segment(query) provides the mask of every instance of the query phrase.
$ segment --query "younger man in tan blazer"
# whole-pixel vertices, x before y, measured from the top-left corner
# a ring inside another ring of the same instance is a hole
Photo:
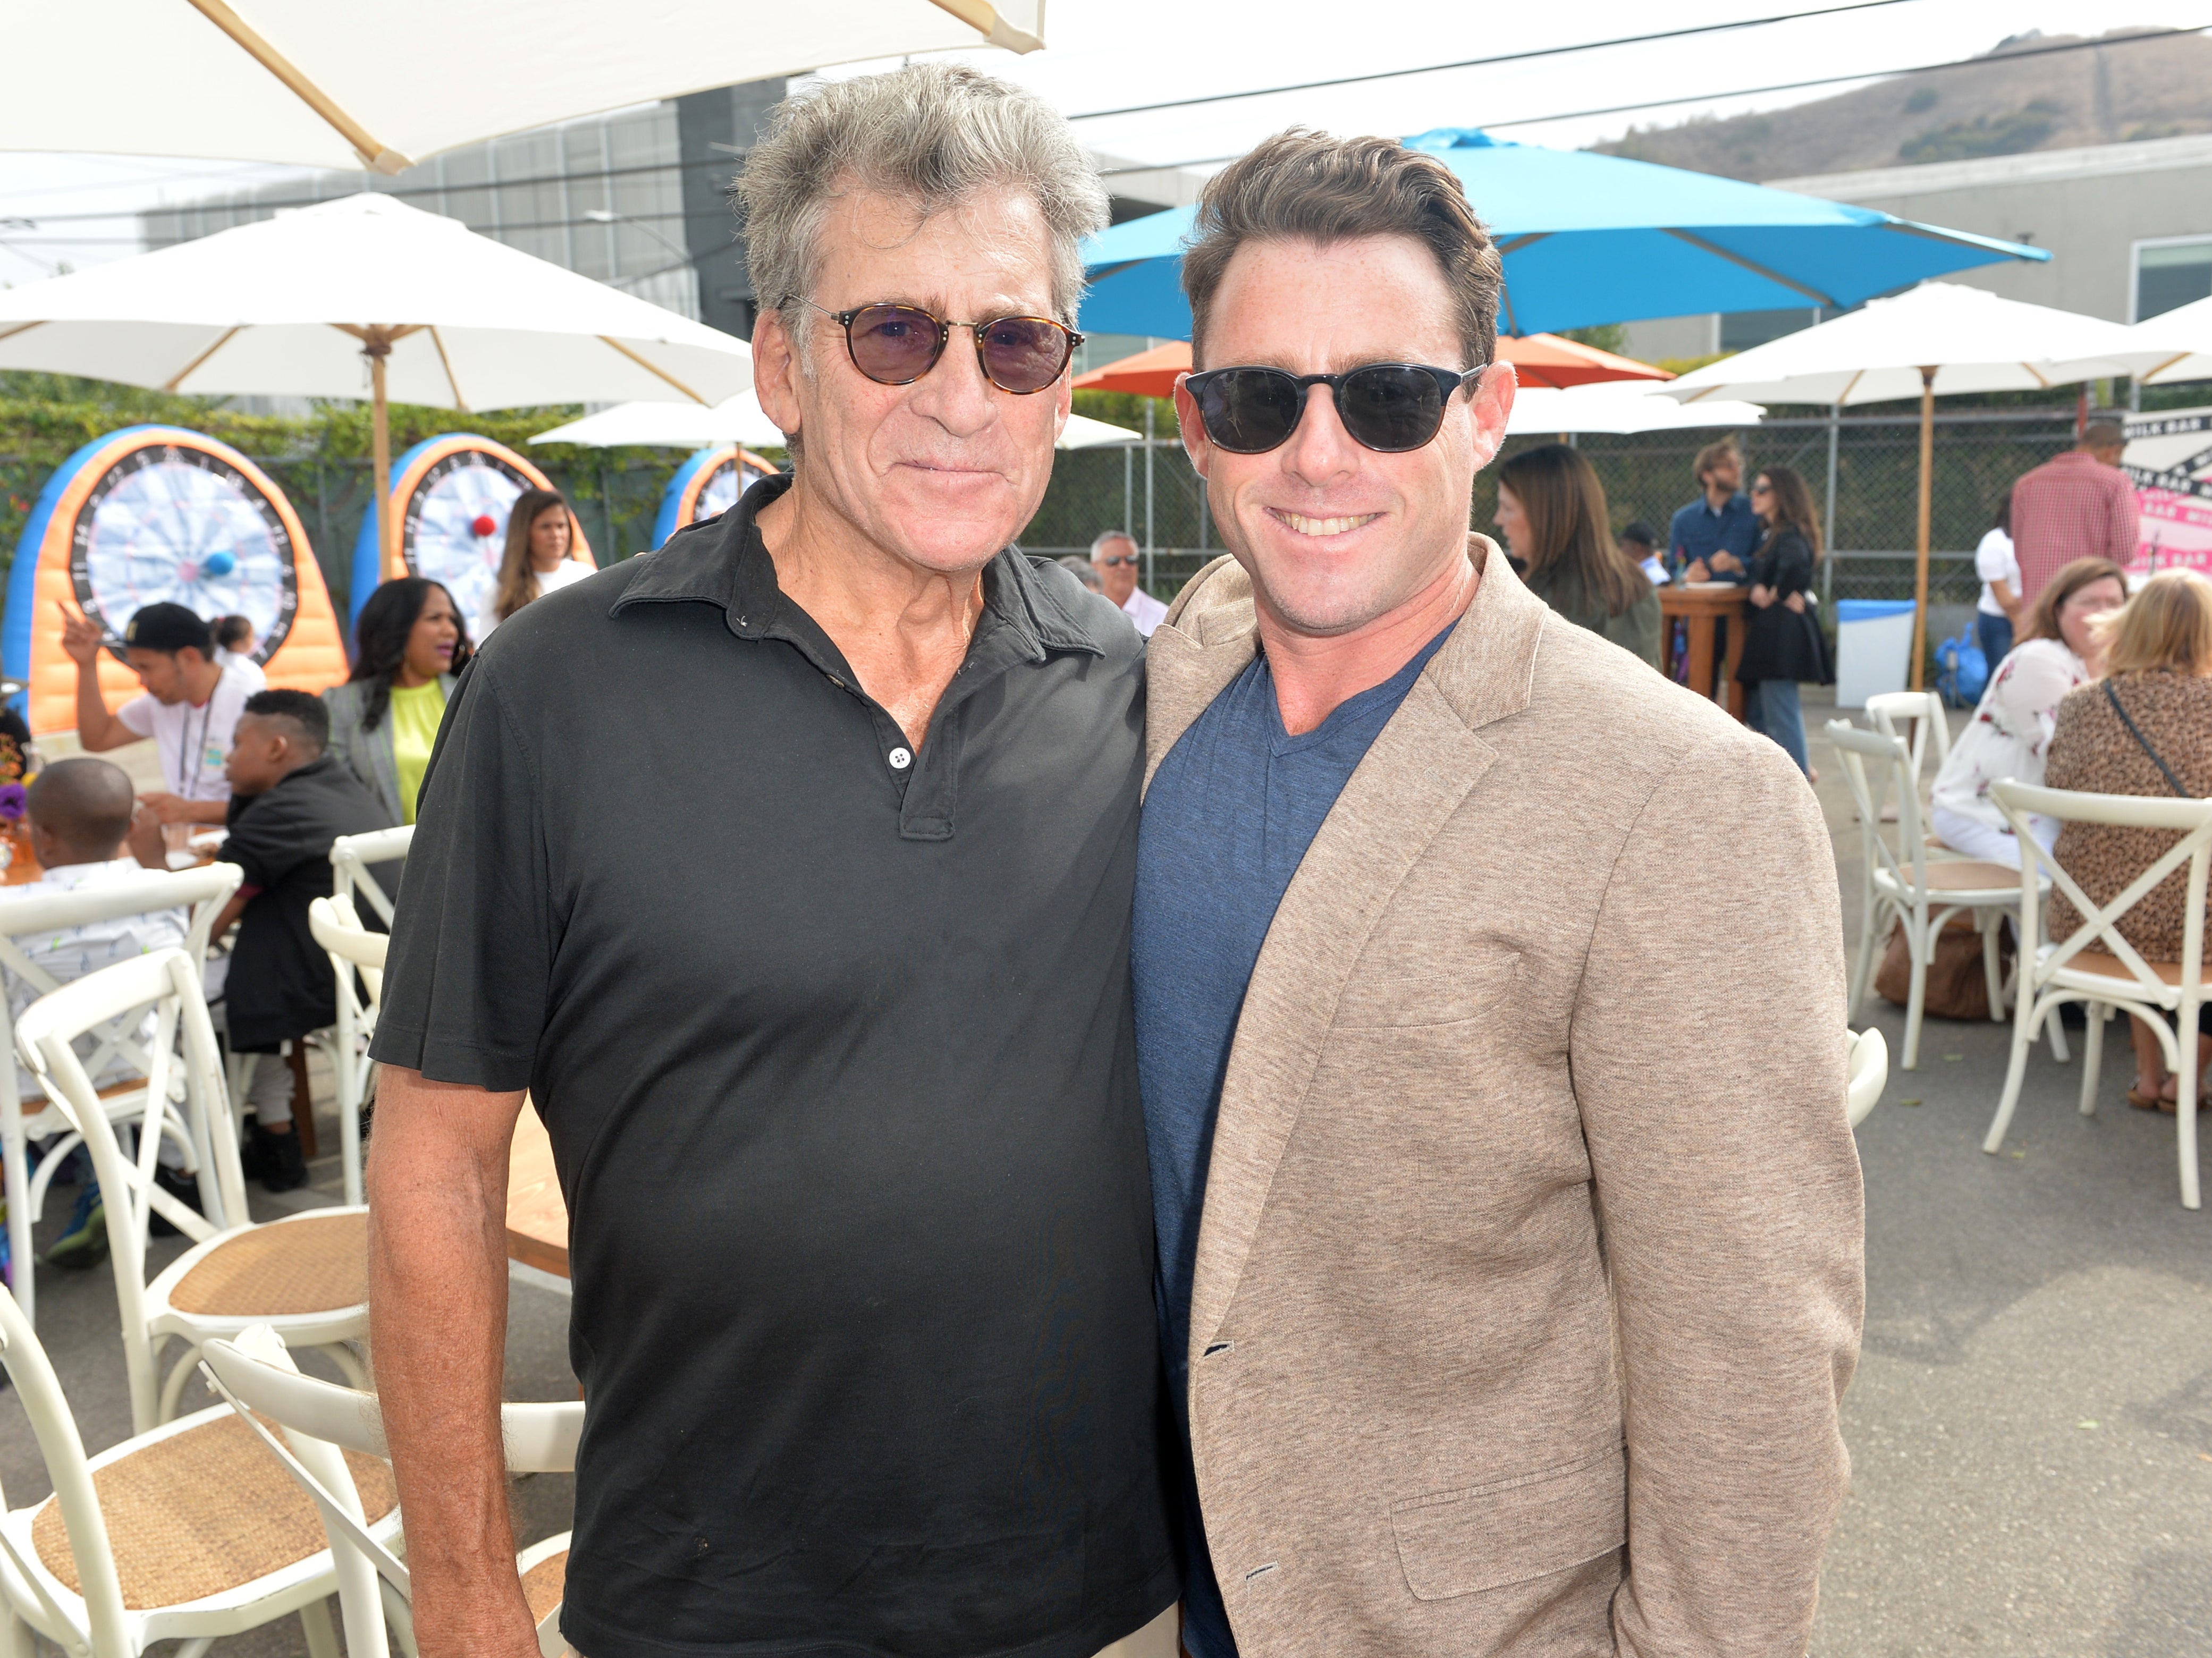
[[[1603,1654],[1796,1657],[1806,1649],[1821,1554],[1847,1479],[1837,1406],[1855,1361],[1862,1305],[1861,1184],[1844,1108],[1844,960],[1827,838],[1812,795],[1781,752],[1612,645],[1553,616],[1468,524],[1473,480],[1503,439],[1515,381],[1493,359],[1501,261],[1449,169],[1393,142],[1291,132],[1263,144],[1209,185],[1185,268],[1198,368],[1176,391],[1183,434],[1230,554],[1194,579],[1150,642],[1147,762],[1133,935],[1139,1058],[1152,1151],[1164,1345],[1191,1461],[1184,1639],[1193,1658]]]

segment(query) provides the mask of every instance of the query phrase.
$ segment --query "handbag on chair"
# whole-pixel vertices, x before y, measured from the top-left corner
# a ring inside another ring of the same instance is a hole
[[[1939,932],[1934,955],[1926,969],[1923,1014],[1948,1019],[1987,1021],[1990,1015],[1981,937],[1969,915],[1954,915]],[[1873,986],[1878,994],[1901,1008],[1909,1005],[1911,961],[1902,925],[1893,926]],[[2006,927],[1998,939],[2001,981],[2014,955],[2011,927]]]

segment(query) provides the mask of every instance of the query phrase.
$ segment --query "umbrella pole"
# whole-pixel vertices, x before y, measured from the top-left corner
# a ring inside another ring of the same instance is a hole
[[[1934,381],[1936,371],[1935,367],[1921,367],[1922,383],[1917,547],[1915,583],[1916,608],[1909,686],[1913,691],[1923,689],[1932,522],[1932,494]]]
[[[379,528],[380,580],[391,580],[405,574],[400,560],[400,537],[390,501],[391,463],[386,366],[392,342],[380,331],[372,331],[363,350],[370,363],[373,406],[373,495]]]

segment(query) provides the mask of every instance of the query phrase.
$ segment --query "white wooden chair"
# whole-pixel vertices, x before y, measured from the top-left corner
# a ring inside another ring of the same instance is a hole
[[[1926,774],[1925,759],[1932,749],[1936,771],[1939,771],[1948,756],[1950,741],[1947,718],[1940,694],[1933,691],[1877,693],[1868,699],[1864,708],[1875,730],[1886,737],[1900,737],[1899,726],[1910,720],[1913,727],[1908,744],[1911,774],[1917,785]]]
[[[212,921],[243,879],[238,865],[219,863],[181,872],[146,872],[131,881],[70,893],[23,898],[0,905],[0,965],[43,993],[57,988],[57,981],[27,957],[21,941],[67,928],[175,907],[190,912],[185,947],[198,973],[204,962]],[[15,1292],[26,1316],[36,1321],[33,1225],[40,1218],[49,1186],[73,1145],[74,1130],[55,1108],[35,1098],[27,1116],[16,1068],[6,1057],[14,1046],[10,1003],[0,993],[0,1161],[4,1161],[4,1194]],[[188,1169],[198,1175],[203,1207],[219,1218],[221,1196],[213,1181],[205,1121],[185,1122]],[[143,1073],[145,1058],[127,1028],[103,1035],[103,1048],[89,1074],[100,1075],[112,1053],[119,1053]],[[104,1102],[111,1116],[131,1115],[143,1103],[137,1089],[109,1089]],[[69,1136],[50,1150],[34,1175],[28,1169],[28,1142],[56,1134]],[[234,1133],[226,1110],[221,1132]]]
[[[252,1424],[313,1500],[324,1519],[336,1559],[349,1653],[385,1654],[386,1612],[406,1619],[412,1592],[407,1568],[363,1522],[362,1509],[341,1451],[383,1459],[389,1455],[377,1396],[301,1375],[272,1331],[254,1328],[231,1340],[210,1342],[203,1358],[215,1388],[250,1424],[256,1413],[283,1426],[292,1455],[258,1424]],[[503,1404],[500,1408],[507,1467],[513,1473],[572,1472],[584,1421],[584,1405],[575,1402]],[[546,1658],[560,1658],[568,1647],[557,1631],[570,1537],[565,1532],[520,1552],[516,1565]],[[391,1588],[388,1594],[370,1592],[379,1576]],[[411,1650],[411,1626],[403,1624],[403,1644]]]
[[[332,1557],[313,1506],[270,1461],[249,1430],[222,1404],[132,1437],[89,1459],[52,1366],[17,1301],[0,1288],[0,1355],[30,1423],[54,1491],[42,1502],[0,1514],[0,1649],[13,1656],[27,1651],[24,1625],[76,1658],[136,1658],[155,1643],[178,1641],[173,1658],[201,1658],[211,1642],[298,1613],[312,1658],[337,1658],[328,1598],[338,1589]],[[356,1458],[350,1469],[370,1535],[389,1540],[398,1529],[390,1472],[368,1458]]]
[[[334,872],[333,896],[354,900],[356,910],[364,900],[388,927],[393,916],[395,895],[386,895],[370,872],[370,866],[404,860],[410,847],[415,826],[406,825],[335,839],[330,854]]]
[[[1832,721],[1826,728],[1845,772],[1861,820],[1863,859],[1861,944],[1848,1016],[1856,1020],[1886,941],[1886,922],[1893,915],[1902,926],[1912,965],[1901,1069],[1916,1069],[1928,969],[1940,932],[1955,914],[1969,912],[1981,937],[1990,1018],[2002,1023],[2005,1000],[1997,952],[2001,917],[2018,911],[2021,876],[2003,865],[1976,860],[1930,859],[1923,832],[1917,793],[1911,785],[1910,753],[1903,739]],[[1894,789],[1899,811],[1898,850],[1881,833],[1879,809]],[[2053,1044],[2063,1058],[2063,1039],[2053,1020]]]
[[[1887,1041],[1878,1029],[1870,1029],[1850,1034],[1847,1067],[1848,1123],[1854,1128],[1866,1120],[1878,1102],[1888,1078]]]
[[[341,894],[312,902],[308,915],[313,937],[329,955],[336,981],[337,1017],[330,1051],[336,1078],[345,1200],[356,1206],[365,1201],[360,1128],[361,1112],[374,1093],[374,1064],[368,1054],[378,1013],[389,935],[362,927],[349,896]]]
[[[247,1220],[236,1133],[226,1125],[212,1147],[224,1216],[238,1218],[221,1226],[168,1196],[153,1180],[161,1114],[172,1074],[179,1076],[194,1111],[219,1118],[222,1075],[197,969],[184,950],[170,950],[117,963],[42,997],[16,1022],[16,1047],[64,1117],[84,1135],[102,1191],[136,1431],[144,1434],[173,1416],[198,1350],[208,1339],[269,1322],[296,1345],[320,1345],[351,1376],[363,1374],[345,1341],[366,1331],[366,1208],[310,1210],[265,1226]],[[71,1038],[126,1015],[134,1019],[150,1005],[157,1018],[135,1161],[126,1158],[109,1117],[100,1107]],[[157,1211],[195,1242],[149,1284],[144,1278],[150,1216]],[[157,1388],[161,1350],[173,1337],[189,1350]]]
[[[2011,822],[2026,855],[2020,886],[2024,939],[2041,938],[2038,900],[2046,886],[2063,893],[2083,920],[2069,938],[2022,950],[2015,1033],[2003,1092],[1983,1149],[1992,1155],[2000,1149],[2016,1107],[2034,1023],[2069,1000],[2089,1005],[2080,1112],[2093,1115],[2106,1011],[2118,1008],[2141,1018],[2155,1032],[2179,1086],[2178,1152],[2182,1202],[2187,1209],[2201,1207],[2196,1116],[2198,1009],[2209,999],[2203,978],[2208,865],[2212,865],[2212,800],[2082,793],[2001,781],[1992,786],[1991,795]],[[2066,822],[2174,831],[2175,844],[2106,906],[2091,903],[2070,873],[2028,833],[2031,814]],[[2172,873],[2187,867],[2183,959],[2178,963],[2148,963],[2118,931],[2118,921]]]

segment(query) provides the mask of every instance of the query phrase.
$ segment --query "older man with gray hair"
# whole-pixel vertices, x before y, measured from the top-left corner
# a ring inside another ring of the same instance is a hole
[[[1139,586],[1137,573],[1142,556],[1134,538],[1124,531],[1107,531],[1095,539],[1091,549],[1091,562],[1099,574],[1103,594],[1127,615],[1140,635],[1148,638],[1167,614],[1168,606]]]
[[[431,764],[396,923],[375,1054],[385,1065],[371,1169],[371,1293],[378,1379],[403,1503],[422,1658],[524,1658],[539,1649],[515,1570],[499,1441],[507,1145],[526,1090],[548,1128],[571,1219],[572,1358],[587,1402],[561,1631],[590,1658],[750,1654],[848,1658],[1153,1658],[1173,1651],[1176,1579],[1147,1176],[1127,978],[1142,727],[1141,644],[1065,570],[1009,546],[1038,505],[1067,412],[1081,238],[1106,222],[1106,194],[1070,129],[1035,96],[967,69],[929,64],[817,88],[782,106],[743,176],[762,407],[789,436],[796,474],[757,483],[731,513],[531,606],[500,629],[460,681]]]

